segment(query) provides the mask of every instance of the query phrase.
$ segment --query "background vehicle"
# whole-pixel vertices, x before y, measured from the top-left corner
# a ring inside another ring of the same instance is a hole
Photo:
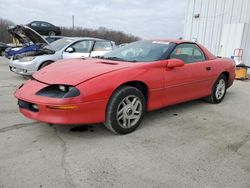
[[[53,24],[43,21],[34,21],[26,25],[28,26],[39,33],[39,34],[44,35],[51,35],[49,36],[61,35],[61,29],[58,27],[53,25]]]
[[[0,42],[0,55],[3,56],[4,56],[5,52],[6,49],[10,47],[10,46],[2,42]]]
[[[46,38],[45,36],[45,40],[50,43],[55,42],[55,41],[60,39],[64,37],[62,36],[47,36]]]
[[[49,45],[45,46],[38,51],[33,53],[28,56],[15,56],[10,60],[9,64],[10,70],[18,74],[25,75],[31,75],[35,72],[57,60],[62,59],[75,58],[100,56],[105,54],[113,49],[112,42],[106,40],[94,38],[69,38],[65,37],[54,42]]]
[[[38,51],[38,50],[44,46],[49,44],[47,41],[36,32],[27,26],[18,25],[14,27],[7,30],[12,36],[14,38],[19,41],[22,45],[21,47],[9,48],[5,50],[5,55],[7,58],[11,58],[12,56],[23,55],[28,55]]]
[[[158,40],[154,41],[139,41],[117,49],[98,58],[64,60],[51,65],[33,75],[33,79],[18,88],[15,93],[21,113],[30,118],[38,120],[43,122],[65,124],[84,124],[104,122],[105,126],[116,134],[125,134],[134,131],[140,124],[146,111],[150,111],[170,105],[195,99],[204,98],[209,102],[214,103],[220,103],[223,99],[226,93],[228,87],[232,86],[235,76],[235,64],[231,59],[223,58],[217,58],[201,45],[189,41],[167,40]]]

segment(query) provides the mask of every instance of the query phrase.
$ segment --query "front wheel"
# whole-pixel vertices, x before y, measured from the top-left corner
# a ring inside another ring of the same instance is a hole
[[[140,124],[143,118],[145,111],[145,98],[141,91],[134,87],[127,86],[123,87],[122,87],[115,92],[112,96],[109,102],[108,106],[106,110],[106,120],[104,124],[108,129],[117,134],[126,134],[134,131]]]
[[[53,62],[49,61],[45,61],[47,62],[42,63],[38,69],[39,70],[40,70],[45,67],[51,64]]]
[[[227,90],[227,80],[226,76],[222,74],[216,81],[213,87],[213,89],[211,95],[205,98],[206,101],[210,103],[216,104],[221,102],[223,100]]]

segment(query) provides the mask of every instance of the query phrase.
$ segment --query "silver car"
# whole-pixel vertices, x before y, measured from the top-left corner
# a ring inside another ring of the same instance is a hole
[[[90,57],[101,56],[113,49],[113,42],[106,40],[94,38],[71,38],[65,37],[58,40],[41,48],[40,50],[32,55],[26,56],[13,56],[9,62],[9,67],[11,71],[21,75],[31,75],[38,70],[58,60],[62,59],[73,58]]]

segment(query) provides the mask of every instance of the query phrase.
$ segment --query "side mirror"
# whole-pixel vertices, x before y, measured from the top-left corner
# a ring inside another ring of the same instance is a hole
[[[180,67],[184,66],[184,61],[180,59],[169,59],[168,62],[167,67],[170,68]]]
[[[69,53],[71,53],[75,52],[75,49],[72,47],[68,47],[65,51]]]

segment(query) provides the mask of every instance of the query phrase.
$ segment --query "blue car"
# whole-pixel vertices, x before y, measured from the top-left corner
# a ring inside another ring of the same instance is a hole
[[[28,27],[29,26],[24,26],[18,25],[14,27],[7,30],[12,36],[14,38],[18,40],[22,45],[21,47],[9,48],[8,47],[5,51],[5,56],[10,59],[11,57],[21,55],[27,55],[32,54],[35,52],[36,52],[44,46],[49,44],[46,40],[35,31]]]

